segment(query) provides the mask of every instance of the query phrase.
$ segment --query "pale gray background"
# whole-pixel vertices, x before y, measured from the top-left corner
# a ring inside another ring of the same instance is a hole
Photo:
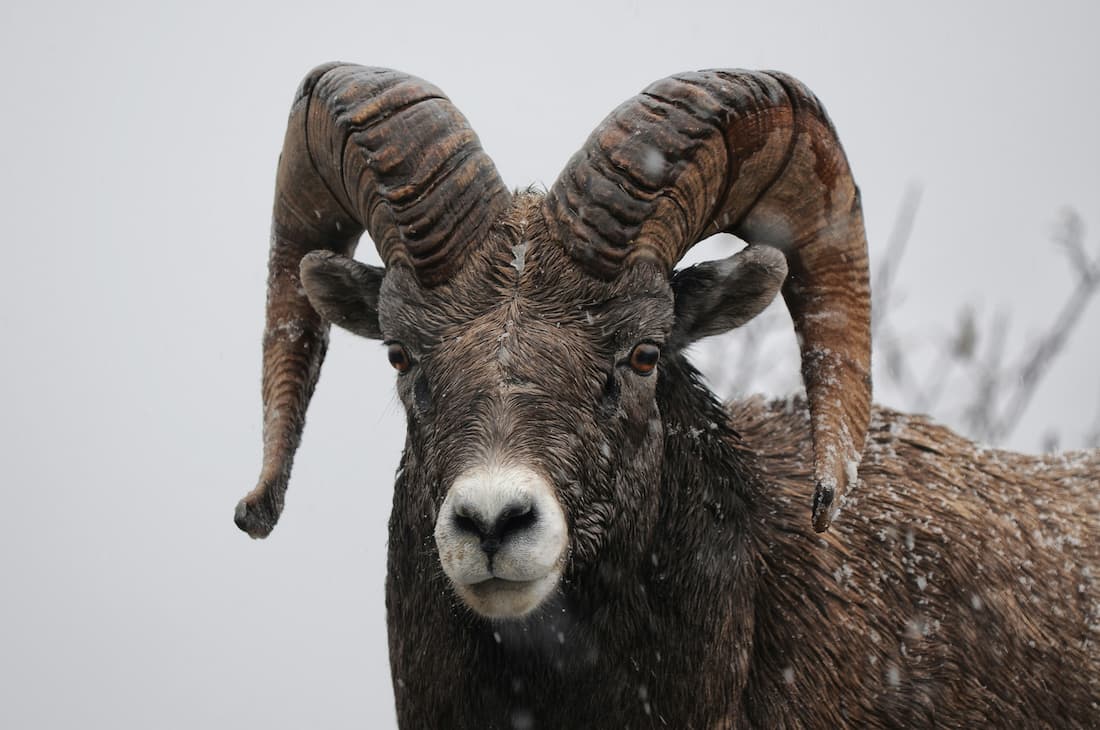
[[[717,66],[782,69],[800,77],[825,101],[863,191],[872,255],[881,250],[906,184],[918,180],[925,190],[902,280],[909,297],[898,316],[917,333],[947,325],[963,300],[1010,308],[1020,339],[1048,320],[1072,278],[1048,238],[1060,207],[1074,205],[1089,225],[1093,249],[1100,224],[1097,3],[976,3],[578,2],[430,5],[405,2],[192,2],[4,3],[0,10],[0,60],[4,73],[0,186],[5,274],[0,294],[2,430],[0,442],[0,726],[7,728],[385,727],[393,724],[382,590],[391,482],[403,438],[403,417],[380,346],[335,332],[281,524],[269,541],[251,542],[230,521],[235,501],[252,486],[260,461],[259,354],[268,227],[275,165],[291,94],[309,67],[333,59],[396,67],[433,80],[465,111],[510,186],[549,183],[606,112],[653,80],[676,71]],[[1068,447],[1087,427],[1098,403],[1100,307],[1093,306],[1014,441],[1029,448],[1047,423],[1064,429]],[[360,257],[376,260],[366,240]]]

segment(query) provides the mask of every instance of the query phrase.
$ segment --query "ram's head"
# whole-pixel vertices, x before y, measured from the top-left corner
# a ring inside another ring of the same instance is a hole
[[[462,599],[482,616],[523,616],[553,592],[566,563],[590,564],[619,532],[645,533],[655,517],[665,439],[660,394],[692,376],[679,352],[694,340],[738,326],[760,312],[782,287],[799,335],[814,432],[814,527],[826,529],[835,497],[854,476],[869,412],[869,300],[865,245],[858,195],[839,144],[821,107],[798,82],[776,73],[704,72],[667,78],[621,106],[598,128],[547,194],[509,194],[466,121],[434,86],[393,71],[338,65],[317,68],[303,83],[291,115],[277,182],[264,358],[264,465],[259,485],[237,506],[237,524],[256,538],[268,534],[281,511],[292,458],[326,346],[327,321],[385,343],[409,421],[400,497],[433,534],[442,567]],[[674,272],[674,265],[693,244],[719,230],[735,233],[753,244],[730,258]],[[364,229],[376,243],[386,268],[372,268],[349,258]]]

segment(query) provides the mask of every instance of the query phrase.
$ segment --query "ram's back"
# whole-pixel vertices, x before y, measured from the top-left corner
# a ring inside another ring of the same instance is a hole
[[[858,481],[829,532],[818,535],[809,526],[810,460],[808,417],[801,402],[752,400],[732,404],[731,421],[761,458],[765,479],[757,537],[760,570],[752,681],[745,698],[750,716],[762,726],[917,726],[1100,727],[1100,450],[1039,457],[981,447],[924,418],[875,408]]]

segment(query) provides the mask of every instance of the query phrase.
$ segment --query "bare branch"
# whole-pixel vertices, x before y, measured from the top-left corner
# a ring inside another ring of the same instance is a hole
[[[1062,215],[1053,235],[1055,243],[1064,249],[1075,273],[1085,272],[1087,276],[1094,265],[1090,261],[1084,243],[1085,234],[1083,221],[1075,210],[1068,208],[1062,211]]]
[[[872,276],[872,339],[877,333],[878,326],[887,319],[893,299],[893,286],[905,250],[910,239],[917,210],[920,203],[922,189],[917,183],[911,183],[906,187],[887,245],[886,250]]]
[[[879,257],[872,277],[873,324],[876,370],[886,388],[882,391],[904,409],[945,416],[941,409],[948,409],[963,432],[975,440],[996,445],[1006,440],[1021,421],[1034,394],[1080,322],[1083,311],[1100,288],[1100,251],[1091,258],[1085,244],[1085,226],[1079,215],[1070,208],[1062,212],[1052,238],[1071,266],[1077,281],[1047,330],[1020,354],[1013,365],[1005,365],[1013,359],[1007,349],[1009,318],[1005,311],[995,312],[988,326],[982,326],[972,305],[961,307],[953,330],[928,342],[908,330],[898,330],[892,313],[900,298],[897,288],[901,263],[910,239],[922,195],[920,186],[912,184],[905,190],[883,255]],[[774,392],[788,384],[777,382],[770,364],[777,337],[788,335],[775,312],[770,310],[746,326],[734,340],[714,340],[705,350],[711,365],[714,389],[723,397],[737,397],[756,391]],[[1063,435],[1053,423],[1042,434],[1042,448],[1049,451],[1061,445]],[[1100,406],[1085,441],[1100,447]]]
[[[993,432],[994,418],[993,413],[1000,394],[1002,382],[1002,363],[1008,325],[1008,316],[1004,311],[998,311],[994,316],[991,337],[987,338],[988,350],[985,357],[973,364],[977,379],[974,390],[975,396],[964,410],[963,417],[968,426],[967,431],[972,438],[987,443],[994,443]]]
[[[990,427],[990,439],[995,442],[1003,440],[1013,431],[1034,394],[1041,380],[1064,347],[1087,305],[1100,286],[1100,254],[1095,261],[1089,259],[1084,246],[1084,227],[1078,215],[1071,210],[1063,213],[1062,233],[1056,237],[1056,243],[1065,250],[1078,276],[1078,281],[1049,330],[1033,344],[1031,352],[1016,370],[1018,376],[1017,385],[1000,416]]]
[[[1085,448],[1100,448],[1100,399],[1099,397],[1093,424],[1085,438]]]

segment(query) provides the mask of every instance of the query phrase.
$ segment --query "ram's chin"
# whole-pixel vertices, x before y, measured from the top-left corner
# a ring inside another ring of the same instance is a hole
[[[544,602],[555,591],[560,575],[556,570],[541,578],[528,581],[512,581],[496,578],[473,584],[455,586],[456,592],[466,605],[475,612],[485,618],[497,620],[520,619],[528,615]]]

